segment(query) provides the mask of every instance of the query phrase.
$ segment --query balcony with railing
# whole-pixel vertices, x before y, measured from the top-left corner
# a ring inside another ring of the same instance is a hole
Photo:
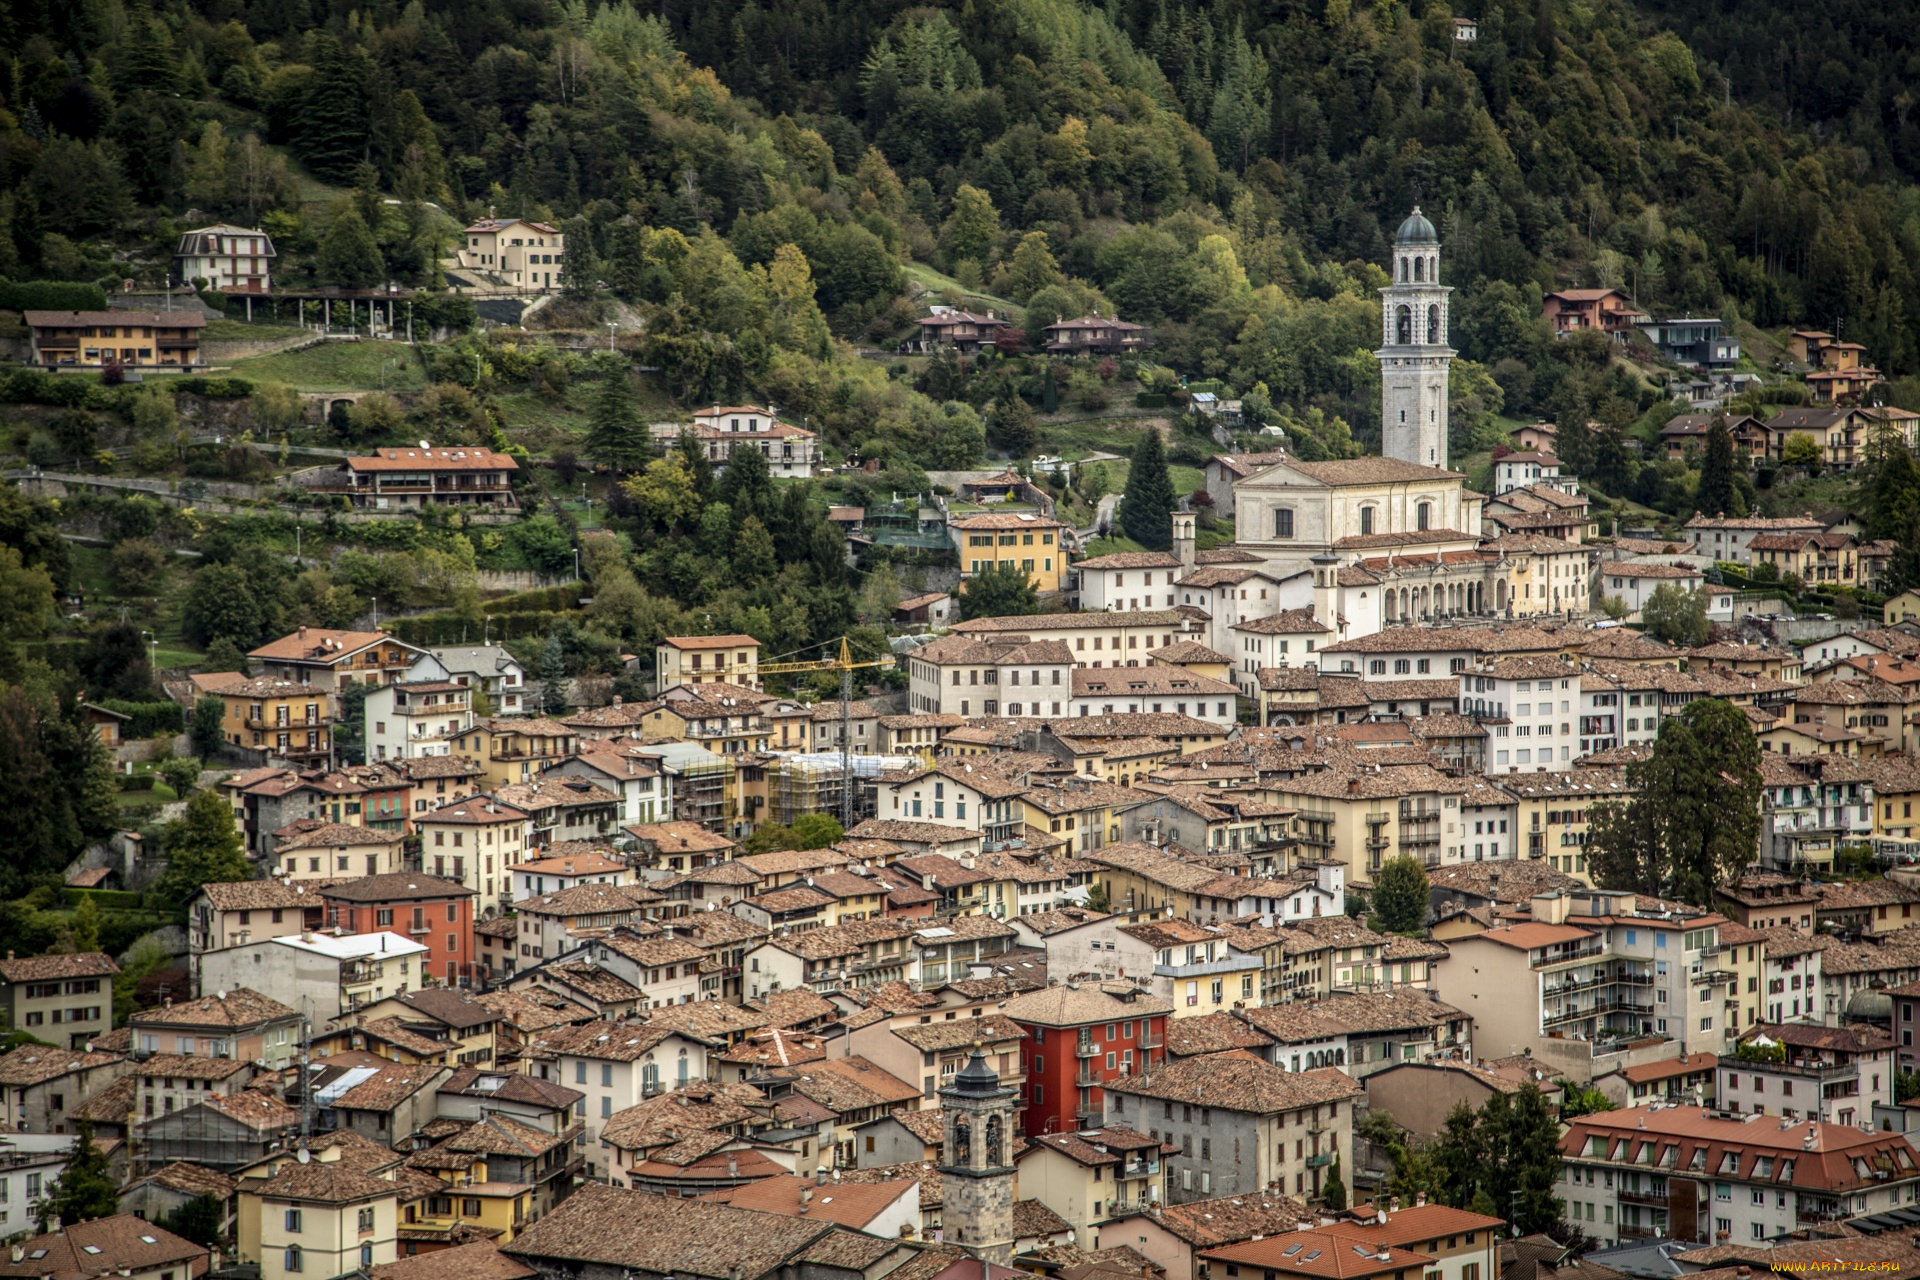
[[[1532,967],[1537,969],[1601,957],[1606,954],[1604,945],[1597,940],[1588,943],[1566,944],[1545,950],[1539,957],[1532,962]]]
[[[1076,1042],[1074,1049],[1075,1058],[1085,1059],[1098,1057],[1104,1051],[1101,1045],[1088,1041]]]
[[[1124,1162],[1117,1176],[1122,1179],[1130,1179],[1157,1176],[1160,1170],[1160,1164],[1158,1160],[1138,1159]]]
[[[1556,1012],[1545,1012],[1542,1018],[1543,1028],[1620,1013],[1635,1015],[1653,1015],[1655,1006],[1651,1003],[1643,1004],[1614,998],[1597,1000],[1582,1007],[1569,1007]]]

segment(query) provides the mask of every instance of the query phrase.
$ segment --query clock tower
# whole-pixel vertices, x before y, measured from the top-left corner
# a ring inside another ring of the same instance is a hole
[[[1014,1240],[1013,1211],[1015,1170],[1012,1153],[1017,1094],[1003,1086],[998,1075],[987,1063],[983,1049],[977,1042],[968,1062],[939,1093],[944,1121],[944,1145],[939,1170],[942,1176],[942,1217],[945,1242],[962,1246],[981,1259],[1004,1267],[1011,1264]]]
[[[1448,466],[1448,385],[1450,361],[1456,353],[1447,344],[1450,288],[1439,284],[1439,240],[1434,226],[1416,206],[1396,233],[1392,265],[1393,282],[1382,289],[1383,344],[1376,354],[1381,366],[1383,456],[1443,470]]]

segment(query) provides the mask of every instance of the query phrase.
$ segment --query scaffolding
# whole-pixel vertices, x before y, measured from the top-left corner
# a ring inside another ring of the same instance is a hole
[[[768,821],[789,826],[799,817],[809,813],[851,814],[852,820],[842,822],[848,827],[865,818],[876,816],[876,780],[880,774],[911,768],[921,763],[917,757],[902,755],[844,755],[837,752],[783,754],[770,764]],[[847,805],[847,778],[853,782],[851,805]]]

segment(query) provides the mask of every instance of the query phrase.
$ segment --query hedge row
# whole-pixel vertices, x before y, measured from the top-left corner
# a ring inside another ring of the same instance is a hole
[[[96,284],[52,281],[26,281],[22,282],[0,282],[0,309],[17,310],[106,310],[108,306],[106,292]]]
[[[426,614],[387,620],[383,625],[397,638],[412,645],[429,646],[479,642],[478,629],[471,621],[452,614]],[[493,614],[484,631],[494,642],[546,635],[561,618],[578,616],[565,611],[543,610],[542,611]]]
[[[160,733],[178,734],[184,731],[183,707],[171,701],[141,702],[103,698],[94,704],[131,717],[121,728],[122,737],[129,739],[145,739]]]

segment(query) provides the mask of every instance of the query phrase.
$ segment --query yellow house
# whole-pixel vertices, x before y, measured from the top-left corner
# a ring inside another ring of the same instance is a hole
[[[222,673],[212,676],[196,676],[194,682],[202,692],[222,699],[225,709],[221,733],[229,744],[267,753],[294,762],[311,764],[324,762],[331,754],[329,701],[327,692],[301,683],[267,677],[248,677],[235,673]]]
[[[1920,768],[1907,756],[1886,756],[1872,762],[1875,801],[1873,835],[1882,838],[1913,839],[1920,833],[1920,818],[1915,817],[1920,808]]]
[[[456,251],[459,265],[495,275],[512,285],[548,290],[562,284],[564,269],[564,233],[552,225],[518,218],[499,219],[490,217],[465,228],[463,245]]]
[[[237,1184],[238,1261],[258,1265],[262,1280],[306,1280],[341,1275],[396,1260],[399,1189],[392,1177],[398,1158],[381,1173],[364,1171],[372,1166],[357,1145],[337,1142],[301,1158],[292,1154],[243,1173]]]
[[[1890,626],[1899,622],[1920,620],[1920,589],[1912,589],[1888,598],[1883,605],[1883,622]]]
[[[1625,804],[1630,795],[1624,766],[1579,767],[1558,773],[1515,774],[1495,780],[1497,787],[1515,799],[1515,829],[1525,844],[1517,844],[1517,856],[1545,860],[1554,869],[1591,885],[1586,850],[1594,807],[1608,803]]]
[[[25,310],[24,320],[32,333],[30,362],[52,368],[79,366],[98,368],[108,364],[142,367],[191,367],[200,363],[200,334],[208,322],[198,311],[137,312],[127,311],[51,311]]]
[[[1230,657],[1193,640],[1181,640],[1172,645],[1161,648],[1152,655],[1152,663],[1178,666],[1196,675],[1224,682],[1231,682],[1233,665]]]
[[[1017,565],[1026,573],[1029,582],[1040,594],[1060,592],[1066,567],[1065,550],[1060,544],[1060,531],[1068,527],[1055,519],[1035,513],[998,512],[961,517],[950,522],[965,578],[1005,564]]]
[[[703,699],[663,701],[640,717],[639,724],[643,738],[648,741],[683,740],[698,742],[714,754],[725,756],[768,750],[773,730],[766,709],[772,704],[749,704],[732,700],[709,700]]]
[[[494,1244],[505,1245],[524,1228],[533,1216],[534,1185],[496,1177],[486,1154],[451,1149],[465,1144],[456,1141],[419,1154],[410,1162],[413,1167],[426,1169],[440,1179],[443,1186],[409,1201],[402,1210],[402,1220],[409,1233],[444,1231],[451,1234],[456,1226],[479,1229],[494,1239]],[[506,1123],[473,1127],[490,1132],[496,1128],[504,1132],[501,1142],[525,1138],[545,1148],[563,1140],[519,1122],[496,1116],[491,1119]],[[520,1159],[511,1162],[517,1171]],[[445,1154],[444,1162],[435,1159]]]
[[[1427,865],[1439,865],[1449,847],[1457,853],[1462,840],[1459,803],[1466,784],[1424,764],[1371,769],[1363,767],[1330,769],[1272,783],[1273,801],[1299,812],[1294,824],[1302,859],[1339,861],[1347,865],[1347,883],[1366,882],[1389,859],[1403,855],[1415,857]]]
[[[721,682],[759,688],[758,665],[760,642],[748,635],[731,635],[665,637],[656,647],[656,690],[663,692],[676,686]]]
[[[1037,782],[1017,798],[1024,811],[1024,825],[1059,837],[1066,844],[1061,853],[1082,853],[1121,841],[1120,811],[1150,799],[1152,795],[1083,775],[1047,782]]]
[[[561,764],[578,752],[579,732],[548,718],[494,718],[478,721],[457,735],[450,750],[473,759],[481,768],[485,786],[490,788],[534,780],[548,768]]]

